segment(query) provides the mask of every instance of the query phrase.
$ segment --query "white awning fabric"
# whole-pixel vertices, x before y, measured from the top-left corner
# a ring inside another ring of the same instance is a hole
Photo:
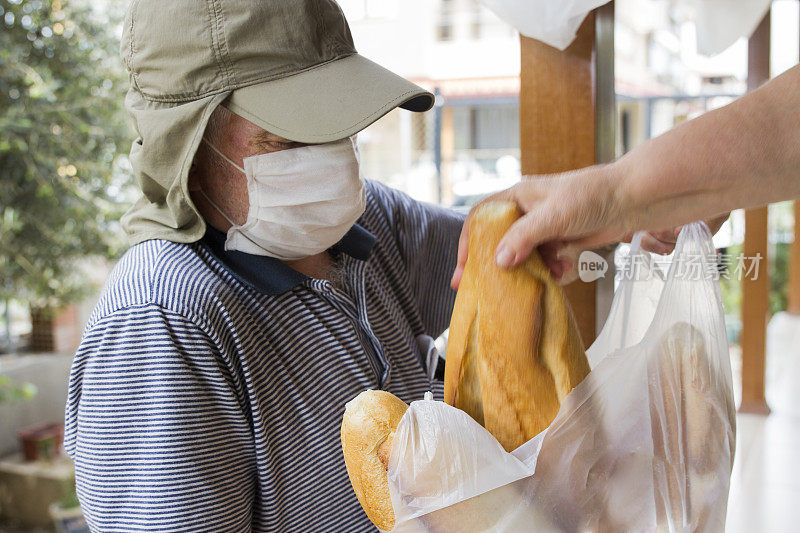
[[[561,50],[565,49],[575,37],[578,28],[590,10],[605,4],[609,0],[478,0],[500,18],[514,27],[523,35],[536,39]],[[728,0],[662,0],[679,6],[694,19],[697,30],[697,42],[698,52],[704,55],[715,55],[723,51],[741,37],[749,37],[770,6],[771,0],[732,1]]]

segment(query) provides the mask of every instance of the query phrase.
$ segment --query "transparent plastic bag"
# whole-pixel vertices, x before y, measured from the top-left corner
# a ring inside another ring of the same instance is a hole
[[[635,238],[605,327],[587,353],[593,370],[565,399],[555,420],[547,429],[509,454],[485,429],[460,410],[431,399],[412,402],[396,431],[389,463],[388,477],[396,521],[394,532],[651,531],[723,531],[734,450],[735,420],[730,363],[716,272],[716,257],[708,228],[700,222],[683,228],[668,272],[664,274]]]

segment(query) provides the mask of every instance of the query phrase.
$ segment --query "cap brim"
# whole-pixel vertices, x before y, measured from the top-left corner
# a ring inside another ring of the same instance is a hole
[[[396,107],[420,112],[429,110],[434,102],[433,94],[358,54],[354,54],[284,78],[269,81],[235,90],[223,105],[242,117],[272,133],[293,141],[308,143],[324,143],[346,138],[365,128]]]

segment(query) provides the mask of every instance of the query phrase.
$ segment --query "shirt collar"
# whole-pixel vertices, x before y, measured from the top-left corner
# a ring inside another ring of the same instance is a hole
[[[211,253],[231,270],[237,278],[254,288],[270,295],[278,295],[286,292],[306,281],[309,277],[293,269],[278,259],[271,257],[251,254],[235,250],[225,250],[224,245],[227,235],[206,223],[206,232],[201,241],[205,244]],[[376,240],[376,236],[358,224],[354,224],[340,241],[330,248],[330,251],[344,253],[360,261],[368,259]]]

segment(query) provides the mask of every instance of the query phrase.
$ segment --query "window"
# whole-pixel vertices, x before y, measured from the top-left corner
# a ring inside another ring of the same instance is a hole
[[[519,148],[519,105],[493,105],[475,108],[474,123],[474,147],[478,149],[500,149]]]
[[[473,0],[471,14],[471,28],[470,30],[471,38],[476,40],[480,39],[483,33],[483,26],[484,26],[482,6]]]
[[[437,39],[440,41],[449,41],[453,39],[454,35],[455,4],[455,0],[441,0],[439,15],[439,22],[437,28]]]

